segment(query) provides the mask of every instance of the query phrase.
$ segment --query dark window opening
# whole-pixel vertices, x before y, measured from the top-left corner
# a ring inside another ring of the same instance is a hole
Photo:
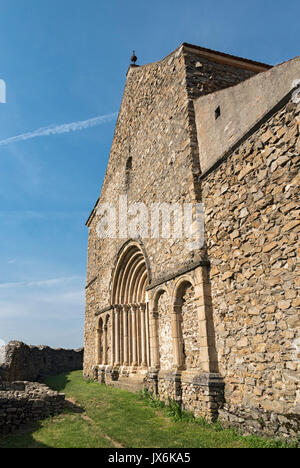
[[[221,110],[219,105],[215,111],[215,120],[217,120],[221,115]]]
[[[126,163],[125,174],[125,184],[126,188],[128,188],[130,184],[130,179],[132,167],[132,157],[129,157]]]

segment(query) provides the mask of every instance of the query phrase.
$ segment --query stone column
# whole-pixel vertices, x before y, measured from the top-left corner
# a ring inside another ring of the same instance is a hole
[[[149,305],[147,302],[146,307],[145,317],[146,319],[146,347],[147,363],[148,367],[151,367],[150,347],[150,340],[149,321],[149,309],[148,305]]]
[[[123,308],[124,307],[120,306],[119,311],[119,361],[120,365],[123,365],[124,355],[124,339],[123,320]]]
[[[159,354],[158,331],[158,312],[157,310],[153,308],[153,302],[152,300],[149,304],[149,317],[150,339],[150,354],[151,366],[156,369],[159,369],[160,363]]]
[[[115,309],[113,308],[111,312],[111,360],[110,364],[112,368],[114,367],[115,359]]]
[[[116,306],[114,307],[115,313],[115,366],[119,366],[120,364],[120,306]]]
[[[133,359],[133,355],[132,348],[133,350],[132,343],[132,309],[130,305],[128,307],[128,361],[130,366],[132,365]]]
[[[138,365],[137,358],[137,312],[138,308],[137,308],[136,304],[132,304],[131,308],[132,312],[132,360],[132,366],[135,367]]]
[[[136,314],[137,332],[137,358],[138,366],[142,365],[141,364],[142,359],[141,358],[141,314],[139,304],[136,304]]]
[[[103,340],[103,360],[102,364],[106,365],[107,363],[107,324],[104,325]]]
[[[128,367],[129,363],[129,357],[128,338],[128,312],[131,308],[127,305],[124,305],[123,308],[123,347],[124,345],[123,354],[124,359],[123,361],[123,365]]]
[[[146,345],[147,347],[146,340],[146,304],[143,303],[139,304],[139,305],[141,320],[141,363],[142,367],[147,367],[147,354]]]
[[[182,333],[181,328],[181,313],[182,307],[181,300],[176,299],[174,305],[170,307],[174,308],[171,312],[172,335],[174,355],[174,366],[178,369],[182,369],[184,366],[183,343]]]

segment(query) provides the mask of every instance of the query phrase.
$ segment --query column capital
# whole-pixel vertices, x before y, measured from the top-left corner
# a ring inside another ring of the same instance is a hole
[[[139,303],[138,305],[141,311],[144,312],[146,311],[146,303]]]

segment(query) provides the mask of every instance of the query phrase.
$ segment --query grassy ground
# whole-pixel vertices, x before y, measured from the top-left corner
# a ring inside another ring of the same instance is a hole
[[[269,448],[283,446],[279,443],[251,436],[243,437],[231,430],[224,430],[216,425],[205,424],[201,421],[192,421],[184,420],[175,422],[159,404],[149,404],[149,399],[142,399],[139,395],[91,382],[85,382],[82,377],[82,373],[80,371],[49,378],[46,380],[47,385],[54,389],[65,393],[68,400],[64,413],[36,424],[32,427],[19,431],[0,440],[0,448],[118,448],[195,448]]]

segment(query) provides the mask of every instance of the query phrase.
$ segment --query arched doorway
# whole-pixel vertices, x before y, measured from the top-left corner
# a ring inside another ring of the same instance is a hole
[[[112,331],[113,345],[112,362],[113,366],[129,366],[132,368],[146,368],[150,366],[149,312],[146,295],[146,288],[149,283],[149,277],[145,257],[140,247],[137,243],[133,242],[126,245],[120,255],[113,275],[111,303],[113,308],[112,319]]]

